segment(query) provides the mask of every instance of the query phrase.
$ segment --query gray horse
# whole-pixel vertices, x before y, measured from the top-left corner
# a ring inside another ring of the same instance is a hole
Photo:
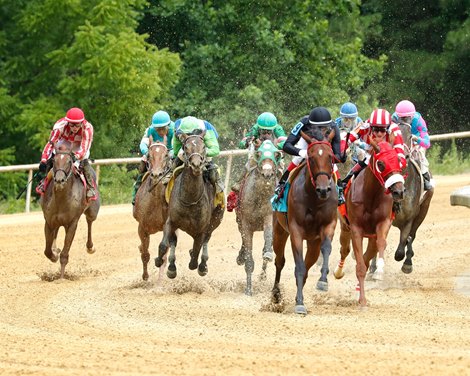
[[[252,253],[253,247],[253,233],[256,231],[264,231],[263,264],[261,278],[265,279],[267,262],[273,260],[272,241],[273,241],[272,214],[272,208],[270,200],[273,195],[276,184],[276,174],[277,166],[280,161],[282,156],[282,152],[278,150],[270,140],[265,140],[255,153],[254,157],[257,162],[256,166],[252,168],[243,181],[239,194],[239,201],[236,210],[236,218],[242,239],[242,245],[237,258],[238,265],[245,265],[245,269],[247,278],[247,283],[245,291],[245,295],[252,295],[252,275],[254,268],[254,262]]]
[[[165,198],[165,192],[166,186],[161,182],[167,172],[169,165],[169,155],[165,140],[163,143],[154,143],[149,146],[148,156],[149,172],[146,179],[137,192],[135,204],[133,207],[133,215],[139,224],[138,229],[138,233],[141,241],[140,250],[143,267],[142,279],[147,281],[149,276],[147,266],[150,259],[149,247],[150,239],[150,235],[163,230],[168,214],[168,205]],[[162,267],[160,273],[159,280],[161,279]]]
[[[62,143],[56,147],[52,166],[53,177],[49,183],[43,196],[41,197],[40,202],[45,220],[45,232],[46,244],[44,253],[47,258],[56,263],[60,256],[61,272],[60,278],[64,278],[65,268],[68,262],[69,256],[69,251],[74,238],[79,219],[84,212],[88,226],[87,252],[91,254],[95,252],[92,239],[92,224],[97,217],[100,206],[100,196],[97,188],[96,200],[87,200],[86,195],[86,187],[84,182],[77,173],[74,164],[72,152],[68,143]],[[56,239],[60,226],[64,227],[66,234],[62,251],[56,247]],[[93,177],[95,181],[96,178],[93,171]]]
[[[204,135],[188,135],[182,134],[182,146],[184,154],[184,167],[181,173],[176,177],[170,198],[169,207],[169,214],[164,227],[164,235],[159,247],[159,254],[155,261],[156,266],[160,267],[163,263],[163,258],[170,246],[169,264],[167,274],[168,278],[175,278],[177,274],[175,262],[176,230],[181,229],[193,238],[193,248],[189,251],[190,257],[189,269],[193,270],[197,268],[199,275],[203,276],[207,275],[208,242],[214,229],[218,227],[222,221],[224,209],[223,202],[219,205],[214,204],[215,196],[215,186],[204,178],[203,173],[206,162],[206,153],[204,141]],[[203,250],[200,263],[198,263],[201,246]]]

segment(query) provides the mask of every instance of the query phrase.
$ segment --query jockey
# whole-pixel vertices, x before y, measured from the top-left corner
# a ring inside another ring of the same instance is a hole
[[[207,163],[205,167],[208,172],[209,181],[214,185],[217,194],[224,191],[224,185],[221,180],[218,171],[218,166],[212,161],[212,157],[219,155],[220,151],[218,140],[218,134],[214,126],[207,121],[192,116],[188,116],[175,121],[175,129],[176,137],[173,138],[173,142],[174,162],[172,168],[173,170],[184,163],[183,157],[184,152],[180,138],[181,134],[192,135],[204,135],[203,139],[206,149],[206,159]]]
[[[289,135],[283,146],[283,151],[294,156],[287,169],[282,176],[280,181],[275,191],[278,197],[282,197],[282,193],[286,182],[291,171],[295,169],[307,156],[308,143],[301,135],[301,131],[309,135],[311,134],[313,129],[319,128],[324,136],[331,143],[334,156],[337,161],[344,162],[340,149],[340,135],[339,128],[333,123],[330,112],[325,107],[316,107],[311,111],[309,115],[302,118],[295,126]],[[339,195],[341,195],[341,190],[338,191]]]
[[[52,166],[52,158],[55,145],[59,142],[65,141],[72,144],[72,151],[74,155],[76,167],[81,168],[85,177],[87,189],[86,196],[89,199],[95,197],[96,193],[94,189],[93,174],[91,166],[88,159],[90,154],[90,149],[93,139],[93,126],[85,118],[84,112],[79,108],[74,107],[68,110],[65,117],[57,120],[53,127],[48,141],[43,150],[39,166],[39,170],[44,177]],[[44,194],[44,178],[36,189],[39,194]]]
[[[358,140],[362,140],[366,145],[366,156],[364,160],[360,160],[348,173],[346,177],[342,181],[343,187],[345,187],[352,176],[357,176],[360,171],[368,165],[371,155],[372,147],[369,140],[373,140],[377,145],[379,142],[386,141],[392,145],[398,156],[400,163],[400,168],[406,168],[406,161],[404,153],[404,148],[402,136],[399,126],[392,122],[390,113],[384,109],[376,109],[371,114],[370,118],[365,122],[358,125],[349,135],[348,143],[352,143]]]
[[[157,111],[152,117],[152,121],[149,127],[145,131],[140,144],[140,148],[142,156],[138,169],[139,173],[134,184],[132,203],[134,206],[135,202],[135,196],[142,182],[143,177],[147,171],[147,159],[148,149],[151,144],[155,142],[164,142],[166,135],[166,145],[169,151],[172,152],[172,141],[174,133],[174,123],[172,122],[168,113],[164,111]],[[169,176],[165,176],[162,180],[163,184],[168,183]]]
[[[232,191],[237,192],[239,191],[241,182],[244,178],[246,174],[252,167],[256,166],[256,162],[254,158],[254,151],[257,150],[264,140],[271,138],[275,146],[282,150],[282,146],[287,138],[284,130],[282,126],[278,124],[277,119],[273,113],[265,112],[258,116],[256,124],[252,125],[250,130],[239,143],[239,149],[246,149],[252,145],[254,147],[250,149],[249,157],[241,176],[237,180],[231,187]]]
[[[335,119],[335,123],[338,127],[341,132],[341,150],[343,151],[346,147],[346,141],[347,133],[349,133],[357,127],[361,122],[362,124],[362,119],[358,115],[358,111],[356,105],[350,102],[346,102],[341,106],[340,111],[340,117]],[[356,162],[365,158],[365,153],[364,149],[366,146],[366,144],[358,139],[355,143],[350,145],[350,150],[352,154],[352,160]]]
[[[429,190],[433,187],[429,173],[429,163],[425,155],[426,151],[430,146],[430,140],[426,123],[420,113],[416,111],[413,103],[407,100],[401,100],[396,106],[395,112],[392,116],[392,120],[397,123],[403,123],[411,126],[412,141],[419,153],[419,159],[425,190]]]

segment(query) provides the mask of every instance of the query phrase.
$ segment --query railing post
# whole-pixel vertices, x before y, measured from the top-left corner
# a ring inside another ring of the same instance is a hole
[[[226,197],[230,180],[230,175],[232,162],[233,156],[231,153],[230,155],[228,155],[226,167],[226,173],[224,185],[225,185],[224,189],[224,193]]]
[[[28,213],[30,212],[30,208],[31,192],[32,187],[33,183],[32,181],[33,175],[33,171],[31,168],[28,173],[28,183],[29,181],[28,186],[26,192],[26,196],[25,200],[26,200],[25,208],[25,212]]]
[[[97,187],[99,184],[100,170],[100,166],[99,163],[96,167],[96,183]]]

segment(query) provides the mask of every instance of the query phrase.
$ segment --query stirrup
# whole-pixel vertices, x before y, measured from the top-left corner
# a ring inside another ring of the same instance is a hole
[[[89,199],[92,198],[96,196],[96,193],[94,189],[92,188],[87,188],[86,196],[88,200]]]

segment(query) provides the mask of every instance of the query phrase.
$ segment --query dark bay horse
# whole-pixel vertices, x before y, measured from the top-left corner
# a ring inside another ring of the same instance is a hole
[[[411,137],[411,126],[403,122],[400,127],[405,143],[405,152],[408,162],[404,174],[406,176],[405,183],[405,194],[399,210],[392,224],[400,230],[400,241],[395,253],[395,261],[402,261],[405,257],[405,247],[407,248],[406,257],[401,269],[405,273],[411,273],[413,268],[412,263],[412,258],[414,255],[412,244],[416,236],[417,230],[425,218],[427,214],[434,192],[434,188],[424,192],[423,182],[419,162],[419,155],[415,145],[413,145]]]
[[[237,260],[238,265],[245,265],[245,270],[247,278],[247,283],[245,291],[245,295],[252,295],[252,274],[254,270],[254,261],[252,252],[253,248],[253,233],[256,231],[264,231],[263,264],[261,277],[265,279],[267,262],[273,259],[272,247],[273,235],[272,220],[273,214],[270,200],[273,195],[277,180],[277,168],[282,156],[282,152],[278,150],[270,140],[266,140],[259,147],[254,155],[257,165],[250,170],[241,185],[239,196],[239,202],[236,209],[236,217],[238,228],[242,238],[242,243]]]
[[[148,159],[149,171],[146,179],[137,192],[135,204],[133,208],[133,215],[139,224],[138,229],[138,233],[141,241],[140,250],[143,267],[143,272],[142,279],[147,281],[149,276],[147,266],[150,259],[149,247],[150,239],[150,235],[162,231],[168,216],[168,205],[165,198],[165,193],[166,185],[162,184],[162,179],[168,171],[169,165],[169,156],[165,138],[163,143],[157,142],[150,145],[148,153]],[[161,267],[160,272],[161,279],[162,268]]]
[[[194,240],[193,247],[190,251],[190,258],[189,269],[193,270],[197,268],[199,275],[203,276],[207,275],[208,242],[214,229],[220,225],[223,217],[224,207],[219,205],[214,205],[215,195],[215,187],[203,177],[203,172],[206,162],[206,150],[204,142],[204,135],[190,135],[182,134],[181,138],[184,158],[184,167],[181,172],[176,178],[170,197],[168,218],[165,224],[163,238],[159,246],[159,254],[155,261],[156,266],[160,267],[163,263],[163,258],[170,246],[169,264],[167,274],[168,278],[175,278],[177,274],[175,262],[176,230],[180,229],[190,235]],[[200,264],[198,264],[201,247],[203,248]]]
[[[328,263],[331,250],[331,245],[337,221],[337,204],[338,200],[333,175],[333,153],[330,143],[323,139],[323,135],[318,131],[311,137],[304,137],[309,143],[307,154],[307,164],[302,167],[292,182],[288,195],[288,213],[275,212],[273,216],[273,247],[276,255],[275,259],[276,273],[274,286],[272,292],[272,300],[276,305],[281,299],[281,293],[279,285],[281,272],[285,264],[285,245],[290,234],[291,245],[295,263],[295,274],[297,289],[295,313],[302,314],[308,313],[303,301],[303,288],[307,280],[309,268],[317,261],[321,250],[323,258],[323,264],[319,281],[320,289],[325,289],[324,285],[327,285]],[[305,239],[307,244],[307,252],[304,261],[303,252],[303,243]]]
[[[80,216],[84,213],[88,225],[87,252],[91,254],[95,252],[92,239],[92,223],[97,217],[100,206],[100,198],[98,190],[96,188],[97,195],[96,200],[86,200],[86,186],[76,170],[70,144],[63,143],[55,147],[55,154],[53,158],[53,168],[52,166],[53,177],[47,186],[45,193],[41,197],[40,202],[45,220],[45,232],[46,244],[44,253],[52,262],[56,262],[60,256],[61,272],[61,278],[64,278],[65,268],[68,262],[70,248],[73,241]],[[63,225],[66,234],[62,251],[56,247],[56,241],[58,230]]]
[[[345,259],[349,253],[351,239],[356,261],[356,275],[358,279],[360,292],[359,302],[362,307],[366,305],[364,282],[365,276],[371,259],[378,254],[379,258],[377,262],[376,279],[382,279],[384,266],[384,253],[386,246],[386,239],[392,223],[392,208],[393,202],[398,202],[403,199],[404,189],[404,180],[400,170],[398,157],[392,146],[385,141],[378,144],[371,142],[375,152],[371,158],[369,165],[352,180],[345,196],[346,213],[347,217],[341,216],[341,233],[340,237],[341,251],[341,259],[333,274],[339,279],[344,276],[343,268]],[[368,245],[365,253],[363,253],[363,237],[368,237]]]

